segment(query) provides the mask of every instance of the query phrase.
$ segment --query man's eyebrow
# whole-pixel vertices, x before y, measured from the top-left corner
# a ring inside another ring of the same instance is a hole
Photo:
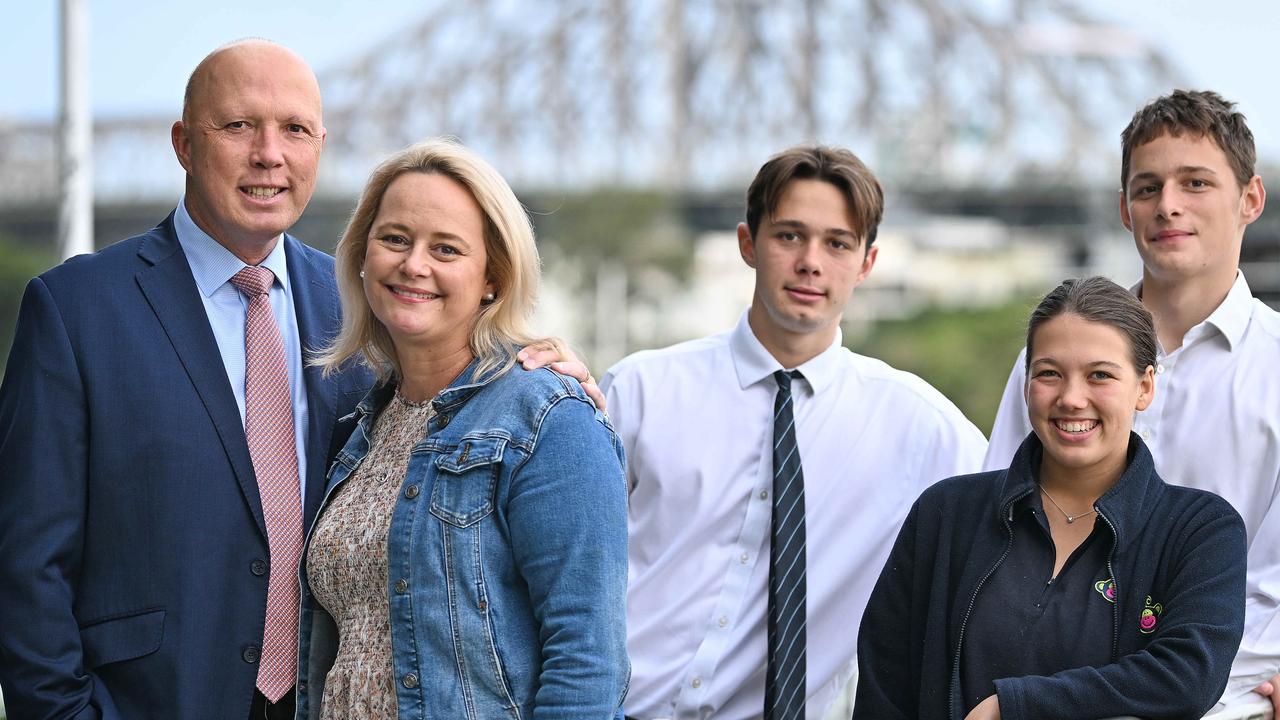
[[[1180,175],[1191,174],[1206,174],[1218,175],[1217,171],[1210,167],[1193,165],[1183,165],[1175,169],[1174,174]],[[1130,184],[1139,181],[1143,181],[1152,179],[1156,179],[1160,176],[1156,172],[1147,171],[1136,173],[1130,177]]]
[[[785,219],[775,219],[771,221],[771,225],[788,228],[799,229],[808,229],[808,225],[801,220]],[[859,237],[855,232],[846,228],[834,227],[822,230],[823,234],[847,236],[855,239]]]

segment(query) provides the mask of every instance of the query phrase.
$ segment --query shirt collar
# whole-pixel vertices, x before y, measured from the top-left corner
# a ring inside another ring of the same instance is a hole
[[[1237,276],[1226,298],[1210,315],[1205,322],[1216,327],[1227,340],[1231,349],[1235,348],[1245,332],[1253,310],[1253,296],[1242,271],[1238,271]]]
[[[1253,311],[1253,296],[1242,271],[1237,270],[1237,276],[1228,294],[1220,304],[1202,323],[1216,328],[1227,341],[1230,350],[1234,350],[1246,330]],[[1142,282],[1140,281],[1129,289],[1136,296],[1141,297]]]
[[[740,387],[744,389],[771,376],[778,370],[788,370],[793,368],[784,368],[762,344],[751,329],[748,320],[749,310],[743,312],[738,323],[730,334],[729,347]],[[841,330],[837,327],[835,336],[831,345],[821,353],[795,368],[801,372],[815,394],[820,393],[833,382],[838,372],[840,355],[843,351]]]
[[[185,197],[179,202],[175,213],[174,224],[176,235],[190,266],[196,283],[204,297],[209,297],[239,271],[246,266],[244,262],[198,227],[186,210]],[[287,293],[289,290],[286,255],[282,236],[278,236],[271,252],[258,266],[270,269]]]

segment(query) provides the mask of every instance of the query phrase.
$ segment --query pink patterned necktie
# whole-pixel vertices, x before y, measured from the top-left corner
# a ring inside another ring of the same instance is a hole
[[[276,702],[295,684],[298,610],[299,606],[297,572],[303,538],[300,494],[290,386],[282,338],[271,308],[268,294],[275,276],[268,268],[245,267],[231,278],[231,283],[249,298],[245,327],[245,432],[258,486],[268,538],[270,556],[265,629],[256,686],[269,701]]]

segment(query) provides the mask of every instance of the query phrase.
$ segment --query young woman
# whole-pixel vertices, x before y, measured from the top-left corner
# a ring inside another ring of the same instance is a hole
[[[1211,493],[1167,485],[1157,475],[1148,449],[1131,430],[1134,415],[1152,402],[1157,345],[1151,316],[1133,295],[1106,279],[1068,280],[1045,297],[1030,318],[1027,337],[1027,398],[1033,433],[1026,438],[1008,470],[947,479],[924,492],[905,522],[864,614],[858,644],[860,675],[854,718],[909,718],[1078,720],[1130,715],[1152,718],[1199,718],[1217,701],[1224,687],[1243,629],[1246,545],[1243,523],[1227,502]]]

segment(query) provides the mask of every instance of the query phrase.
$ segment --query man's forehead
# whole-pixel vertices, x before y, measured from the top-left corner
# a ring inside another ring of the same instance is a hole
[[[264,41],[245,41],[218,50],[206,57],[193,73],[186,98],[189,104],[229,110],[249,102],[249,88],[265,89],[273,96],[287,99],[289,105],[297,106],[289,111],[319,115],[321,102],[318,85],[314,74],[302,58],[285,47]]]
[[[1143,174],[1149,174],[1155,170],[1181,172],[1209,169],[1215,172],[1230,172],[1230,162],[1225,152],[1211,135],[1192,131],[1167,131],[1135,147],[1130,156],[1130,178]],[[1160,152],[1154,151],[1157,144]]]
[[[804,224],[816,220],[812,216],[813,212],[838,214],[843,217],[850,228],[856,226],[853,208],[843,189],[835,184],[819,178],[795,178],[783,185],[778,192],[776,203],[765,215],[767,221],[773,224]]]

